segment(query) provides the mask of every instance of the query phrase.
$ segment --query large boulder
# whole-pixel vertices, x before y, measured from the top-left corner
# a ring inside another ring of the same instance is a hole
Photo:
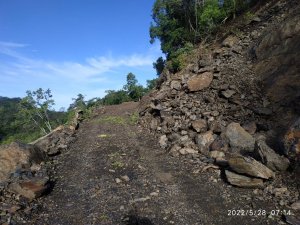
[[[204,73],[191,77],[187,82],[188,87],[189,91],[193,92],[203,90],[205,88],[209,87],[213,79],[213,73],[209,72],[204,72]]]
[[[21,142],[14,142],[9,145],[6,145],[0,146],[0,182],[3,182],[8,180],[11,174],[15,172],[17,169],[27,166],[25,167],[31,166],[35,164],[38,164],[45,160],[46,156],[46,154],[37,147],[32,145],[20,143]]]
[[[242,175],[226,170],[225,173],[227,180],[229,183],[235,186],[246,188],[258,188],[263,186],[263,180],[258,178],[253,178]]]
[[[263,179],[267,179],[274,178],[275,176],[274,172],[264,165],[254,159],[250,157],[245,157],[240,155],[234,154],[229,157],[228,161],[229,165],[233,171],[234,171],[241,174],[245,174],[254,177],[262,178]]]
[[[239,125],[241,124],[235,123],[233,122],[228,125],[225,131],[225,136],[228,140],[230,145],[233,149],[236,149],[250,151],[252,152],[254,150],[255,144],[255,139],[246,131]]]
[[[32,200],[39,197],[48,190],[50,186],[48,182],[50,178],[46,177],[36,177],[26,180],[21,180],[17,182],[13,182],[9,185],[9,189],[10,191],[20,195],[30,200]]]
[[[284,171],[288,168],[290,163],[289,161],[286,157],[278,155],[274,150],[269,147],[263,139],[260,139],[256,141],[255,154],[259,157],[260,161],[264,164],[269,168],[274,171]]]
[[[67,148],[68,144],[74,140],[74,136],[73,138],[72,135],[74,132],[72,129],[64,127],[65,126],[59,126],[48,134],[30,143],[31,144],[37,147],[42,150],[48,154],[48,156],[53,156],[57,155],[63,150]]]

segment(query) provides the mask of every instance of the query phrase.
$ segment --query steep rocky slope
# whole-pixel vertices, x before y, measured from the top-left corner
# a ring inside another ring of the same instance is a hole
[[[269,184],[266,180],[273,180],[276,187],[276,181],[284,177],[285,182],[294,190],[294,199],[299,197],[300,174],[299,169],[299,131],[300,63],[297,57],[300,51],[300,9],[298,1],[285,1],[269,1],[265,5],[253,9],[253,14],[225,28],[228,32],[212,44],[200,44],[190,58],[190,64],[184,69],[178,73],[172,74],[166,71],[161,75],[159,88],[141,101],[140,107],[141,123],[158,135],[160,146],[169,151],[172,156],[183,158],[191,158],[218,165],[225,173],[226,181],[235,186],[244,187],[256,187],[265,188]],[[289,200],[280,204],[289,204]]]

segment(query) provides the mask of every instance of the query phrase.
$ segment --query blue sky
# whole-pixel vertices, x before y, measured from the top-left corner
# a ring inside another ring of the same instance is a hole
[[[155,72],[151,64],[162,54],[158,42],[152,46],[149,42],[149,28],[151,20],[151,10],[155,0],[25,0],[0,0],[0,96],[15,97],[24,97],[26,90],[35,90],[41,87],[45,89],[50,88],[56,104],[55,108],[68,107],[74,97],[81,93],[85,95],[87,99],[104,96],[104,91],[110,89],[120,89],[126,83],[126,76],[129,72],[133,72],[141,84],[145,85],[147,79],[155,79]]]

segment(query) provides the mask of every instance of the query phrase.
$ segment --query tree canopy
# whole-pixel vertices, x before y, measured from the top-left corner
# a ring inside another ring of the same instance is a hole
[[[251,2],[255,2],[258,0],[156,0],[153,7],[152,12],[153,21],[150,27],[150,42],[153,43],[155,39],[159,39],[161,43],[161,49],[166,55],[168,59],[176,58],[178,55],[178,51],[188,45],[194,44],[205,38],[216,30],[221,23],[229,18],[234,18],[236,13],[247,8],[247,7]]]

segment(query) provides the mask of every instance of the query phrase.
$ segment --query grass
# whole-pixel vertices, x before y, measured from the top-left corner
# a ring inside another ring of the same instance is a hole
[[[99,219],[101,221],[106,221],[110,218],[106,215],[104,214],[100,216]]]
[[[114,152],[116,153],[112,153],[107,156],[112,160],[111,167],[112,165],[113,169],[116,169],[114,170],[119,169],[120,169],[124,167],[125,166],[123,162],[120,160],[122,156],[121,155],[119,152]]]
[[[131,114],[129,120],[130,124],[136,124],[138,122],[139,116],[138,112],[134,112],[136,113]]]
[[[117,161],[112,162],[111,165],[114,169],[120,169],[124,167],[124,163],[120,161],[117,160]]]
[[[134,113],[130,115],[131,116],[124,118],[126,117],[118,116],[108,116],[98,119],[97,122],[102,123],[106,123],[120,125],[127,125],[125,124],[133,125],[137,123],[139,118],[139,116],[137,112]]]
[[[101,118],[97,121],[100,122],[109,123],[111,124],[124,125],[126,124],[126,120],[122,117],[118,116],[107,116],[102,118]]]

